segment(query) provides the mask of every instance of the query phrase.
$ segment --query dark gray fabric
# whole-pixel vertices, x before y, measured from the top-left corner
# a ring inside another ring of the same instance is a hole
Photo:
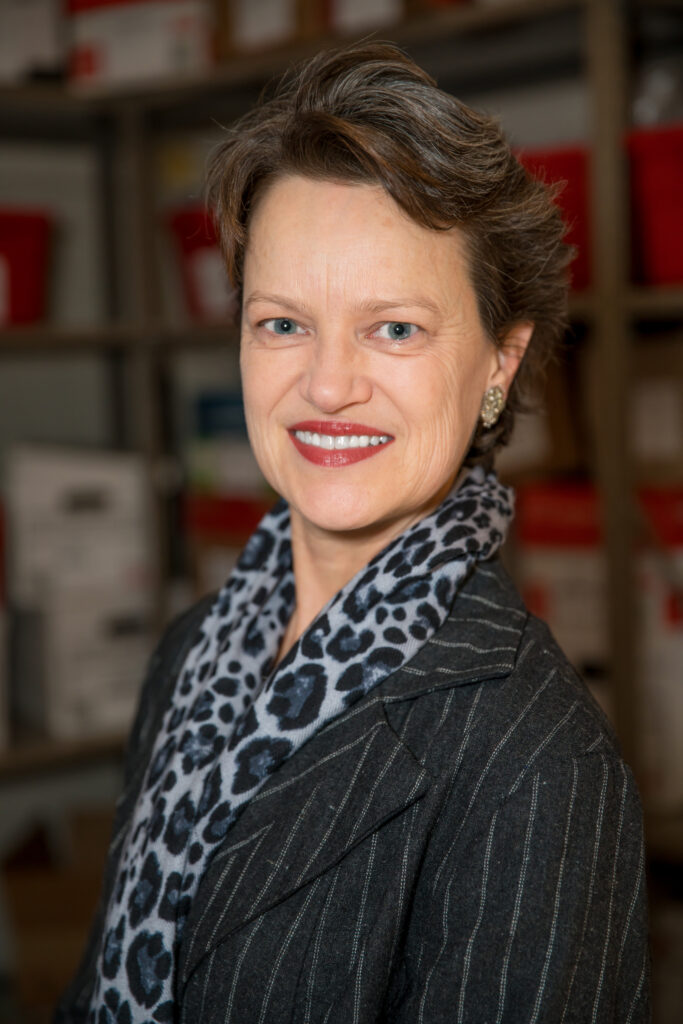
[[[542,623],[529,616],[499,563],[480,565],[457,597],[450,618],[418,655],[308,742],[279,769],[245,809],[210,862],[195,899],[181,947],[177,993],[177,1020],[183,1024],[290,1022],[433,1024],[437,1022],[641,1022],[649,1020],[649,967],[641,810],[632,777],[620,758],[609,726]],[[168,698],[182,656],[206,610],[206,604],[175,625],[153,660],[128,754],[125,790],[106,878],[114,877],[121,830],[132,810],[155,726]],[[97,921],[83,968],[56,1013],[59,1024],[84,1021],[99,935]]]

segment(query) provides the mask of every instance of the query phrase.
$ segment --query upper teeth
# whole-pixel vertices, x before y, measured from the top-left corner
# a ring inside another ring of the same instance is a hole
[[[391,438],[387,435],[333,435],[321,434],[314,432],[298,430],[294,432],[295,436],[300,442],[329,450],[373,446],[387,443]]]

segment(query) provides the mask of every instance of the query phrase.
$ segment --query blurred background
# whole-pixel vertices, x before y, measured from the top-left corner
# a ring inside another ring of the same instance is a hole
[[[656,1024],[683,1021],[683,6],[678,0],[0,0],[0,1020],[20,1024],[43,1021],[77,963],[98,893],[125,737],[150,650],[167,620],[225,580],[245,538],[273,499],[248,449],[240,392],[232,298],[201,197],[205,159],[226,125],[251,106],[265,83],[297,59],[340,41],[374,35],[396,40],[448,89],[473,106],[496,114],[532,173],[567,183],[560,198],[578,254],[572,268],[571,329],[545,384],[545,412],[523,418],[499,469],[518,489],[517,529],[505,555],[530,607],[549,621],[560,642],[611,717],[644,796],[651,894]]]

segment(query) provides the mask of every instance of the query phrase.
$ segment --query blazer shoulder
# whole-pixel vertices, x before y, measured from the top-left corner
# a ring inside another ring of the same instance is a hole
[[[499,562],[495,561],[477,568],[456,598],[450,615],[435,635],[384,691],[388,719],[434,776],[449,775],[457,768],[462,778],[476,778],[493,799],[531,771],[564,772],[574,759],[599,754],[620,763],[620,754],[613,728],[587,687],[552,636],[546,624],[528,612],[519,593]]]

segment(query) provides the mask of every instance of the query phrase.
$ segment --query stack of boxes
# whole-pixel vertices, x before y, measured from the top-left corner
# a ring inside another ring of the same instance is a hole
[[[611,713],[609,648],[606,615],[606,570],[599,503],[595,489],[588,483],[534,483],[519,488],[517,501],[518,579],[528,607],[549,623],[558,642],[574,665],[585,676],[607,713]],[[640,546],[637,563],[638,614],[641,640],[638,674],[642,715],[641,730],[644,774],[640,780],[647,805],[674,812],[683,802],[683,676],[683,488],[679,487],[641,489],[637,510],[623,510],[625,515],[638,513],[640,524]]]
[[[154,580],[146,482],[142,460],[135,456],[21,446],[10,451],[5,470],[9,537],[8,596],[13,613],[11,710],[18,729],[64,739],[118,732],[128,727],[149,652],[152,633]]]
[[[184,459],[187,483],[184,519],[191,546],[195,589],[198,594],[217,589],[225,582],[250,534],[275,499],[257,464],[248,441],[241,392],[226,389],[219,391],[205,391],[197,395],[195,406],[195,433],[185,446]]]

